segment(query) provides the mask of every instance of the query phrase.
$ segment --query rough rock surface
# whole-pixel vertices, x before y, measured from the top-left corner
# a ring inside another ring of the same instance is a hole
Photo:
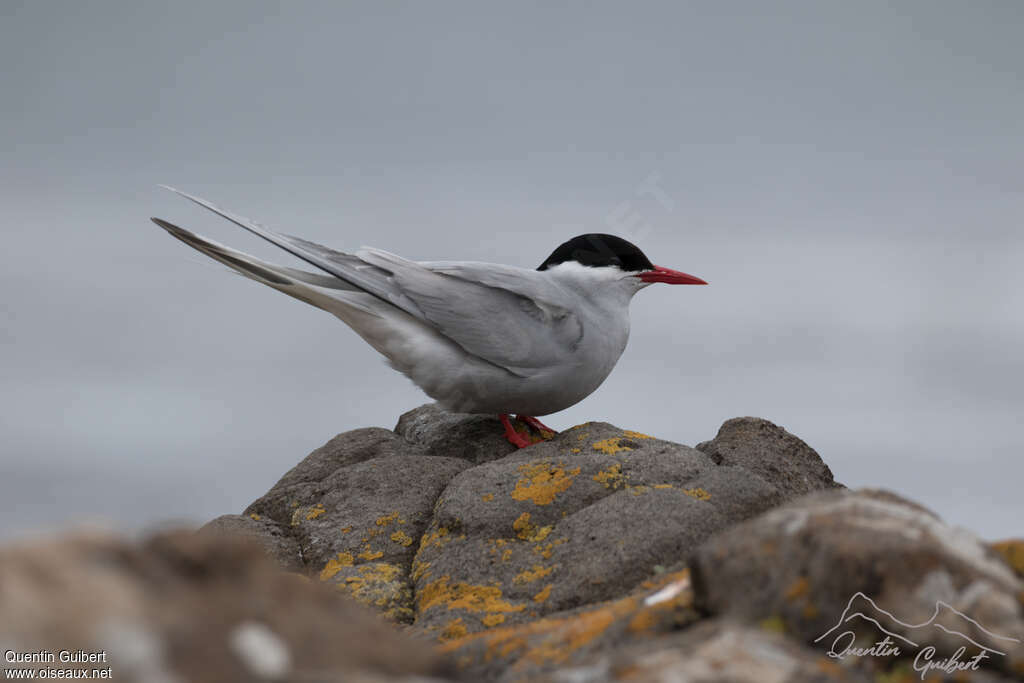
[[[739,418],[725,422],[715,438],[694,449],[602,423],[582,424],[546,440],[519,424],[536,442],[522,451],[512,448],[495,418],[448,414],[429,404],[402,415],[394,431],[370,427],[340,434],[305,458],[242,514],[219,517],[194,536],[152,542],[141,550],[81,548],[68,541],[11,575],[0,558],[0,651],[12,637],[65,638],[85,644],[111,620],[143,634],[145,656],[119,654],[137,680],[260,680],[251,667],[269,665],[253,653],[283,642],[292,669],[262,674],[270,679],[389,681],[412,675],[442,676],[449,661],[466,681],[532,681],[839,682],[907,683],[918,680],[993,683],[1024,679],[1019,639],[1024,640],[1024,544],[1017,540],[990,545],[945,524],[923,507],[886,492],[850,492],[839,486],[818,454],[794,435],[762,419]],[[843,619],[855,647],[870,649],[885,628],[892,638],[908,638],[946,658],[968,637],[967,658],[990,646],[982,670],[918,672],[907,644],[899,654],[826,656],[836,637],[820,639]],[[351,597],[385,619],[367,621],[349,601],[330,598]],[[67,620],[58,622],[53,604],[67,604]],[[197,675],[185,658],[212,664]]]
[[[935,647],[938,655],[949,656],[965,645],[968,653],[977,652],[976,644],[990,649],[989,659],[995,667],[1024,676],[1024,585],[999,554],[964,529],[949,526],[928,510],[890,493],[875,491],[833,491],[809,495],[728,530],[698,548],[691,561],[698,606],[706,611],[754,623],[775,623],[800,642],[817,643],[826,651],[842,652],[847,641],[841,634],[851,630],[859,639],[868,616],[890,632],[907,657],[916,655],[923,643]],[[878,631],[869,630],[870,637],[877,639]]]
[[[403,414],[393,430],[409,442],[421,446],[426,454],[462,458],[477,465],[516,452],[516,448],[504,438],[504,430],[497,416],[459,414],[446,412],[436,404],[427,404]],[[517,427],[525,434],[529,431],[525,426],[517,423]]]
[[[443,676],[448,669],[441,657],[424,644],[398,633],[361,607],[300,576],[285,573],[252,542],[190,533],[161,534],[139,544],[104,535],[79,535],[15,546],[0,551],[0,652],[105,651],[107,662],[83,665],[54,663],[21,664],[0,660],[0,668],[108,668],[112,680],[157,683],[204,681],[423,681],[423,676]]]
[[[802,440],[780,427],[764,419],[752,417],[741,417],[727,420],[721,427],[715,438],[697,445],[697,449],[708,454],[717,464],[739,466],[757,474],[777,487],[786,498],[828,488],[843,488],[834,479],[831,471],[818,454]]]

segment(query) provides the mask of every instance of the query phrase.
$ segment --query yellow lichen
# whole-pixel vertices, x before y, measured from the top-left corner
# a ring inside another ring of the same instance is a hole
[[[536,525],[530,522],[531,514],[528,512],[524,512],[517,518],[513,524],[513,529],[516,531],[517,537],[524,540],[538,542],[544,540],[551,532],[553,528],[552,526],[537,527]]]
[[[522,612],[526,605],[515,605],[503,599],[501,588],[496,586],[473,585],[463,582],[450,584],[450,576],[444,574],[441,578],[427,584],[417,595],[418,608],[421,613],[433,607],[442,606],[449,610],[464,609],[469,611],[494,613],[501,612]]]
[[[317,518],[326,513],[326,511],[323,505],[319,503],[306,513],[305,518],[307,520],[312,520]]]
[[[522,474],[510,496],[515,499],[523,501],[530,500],[539,505],[546,505],[552,503],[557,494],[566,490],[572,485],[575,477],[580,471],[580,467],[570,470],[566,469],[563,462],[554,467],[550,462],[545,461],[537,463],[526,463],[519,466],[518,471]]]
[[[533,596],[533,601],[537,603],[541,603],[547,600],[550,595],[553,585],[554,584],[548,584],[545,588]]]
[[[486,493],[481,496],[481,500],[484,502],[490,502],[494,500],[494,494],[492,493]]]
[[[521,584],[530,583],[551,574],[555,568],[547,567],[538,564],[533,566],[532,569],[528,569],[521,572],[514,577],[513,582]]]
[[[623,430],[623,436],[636,439],[653,439],[654,437],[638,432],[630,430]]]
[[[411,546],[414,541],[415,540],[403,531],[399,530],[390,535],[390,539],[395,542],[406,547]]]
[[[461,617],[451,620],[445,627],[440,636],[441,640],[450,640],[463,637],[468,633],[467,629]]]
[[[600,471],[592,477],[593,480],[603,485],[606,489],[615,490],[624,486],[626,477],[622,472],[622,467],[619,463],[610,466],[607,470]]]
[[[345,567],[350,567],[354,565],[354,558],[352,554],[347,552],[341,552],[334,558],[330,559],[322,570],[319,577],[322,582],[330,579]]]
[[[629,451],[633,450],[632,447],[620,445],[621,437],[614,437],[598,441],[592,444],[593,449],[609,454],[614,454],[623,451]]]
[[[350,533],[353,529],[353,527],[352,526],[348,526],[341,529],[341,533],[346,534]]]
[[[440,548],[455,539],[446,527],[440,527],[435,530],[427,534],[422,538],[420,547],[421,549],[433,546]]]
[[[689,489],[683,489],[683,492],[687,495],[699,500],[703,501],[707,501],[711,499],[711,494],[702,488],[693,488]]]
[[[992,548],[998,552],[1002,557],[1019,576],[1024,578],[1024,539],[1017,539],[1003,541],[992,544]]]
[[[503,562],[507,562],[511,557],[513,553],[512,549],[505,549],[502,554],[501,559]]]
[[[656,484],[652,486],[652,488],[657,489],[670,489],[674,488],[673,484]]]
[[[777,633],[786,633],[786,628],[784,620],[779,615],[773,615],[764,619],[759,622],[760,627],[765,630]]]
[[[574,447],[569,450],[574,454],[577,454],[581,452],[581,449],[577,447]]]
[[[395,511],[389,515],[381,516],[374,521],[377,526],[386,526],[392,522],[398,519],[399,515],[399,511]]]
[[[261,520],[261,516],[259,514],[255,513],[250,513],[249,516],[252,520],[256,521],[260,521]]]
[[[504,622],[506,618],[504,614],[490,614],[482,618],[482,622],[485,626],[489,627],[493,627],[499,625]]]
[[[810,589],[810,581],[805,577],[801,576],[792,583],[786,590],[785,597],[788,600],[795,600],[806,595]]]
[[[367,561],[377,559],[384,555],[383,551],[374,551],[368,547],[362,552],[357,555],[358,558]]]

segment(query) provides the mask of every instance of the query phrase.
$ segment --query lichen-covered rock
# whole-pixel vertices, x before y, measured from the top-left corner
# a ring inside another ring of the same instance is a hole
[[[393,431],[410,443],[422,448],[426,454],[461,458],[477,464],[500,458],[518,449],[504,438],[504,430],[497,416],[460,414],[447,412],[435,404],[425,404],[402,415]],[[526,425],[518,425],[526,433]]]
[[[993,543],[991,547],[1001,556],[1020,578],[1024,579],[1024,539],[1014,539]]]
[[[254,543],[221,534],[167,533],[136,543],[98,534],[61,537],[0,550],[0,651],[23,652],[103,652],[105,661],[86,664],[0,661],[0,668],[108,669],[112,680],[145,683],[291,681],[329,680],[399,682],[444,675],[450,667],[426,645],[402,635],[368,611],[310,580],[285,572]]]
[[[625,597],[547,616],[525,624],[501,627],[462,637],[459,621],[451,629],[456,637],[443,645],[441,650],[454,657],[464,678],[471,680],[536,681],[546,672],[573,670],[596,655],[634,642],[647,640],[693,623],[700,617],[693,609],[688,571],[684,570],[660,574],[646,581]]]
[[[1024,614],[1021,602],[1024,585],[995,552],[969,532],[945,524],[932,513],[893,494],[870,491],[850,492],[845,490],[811,494],[723,532],[699,548],[691,562],[698,605],[707,611],[755,623],[772,622],[807,644],[827,636],[818,646],[826,653],[837,636],[850,629],[859,642],[863,632],[847,624],[858,615],[867,614],[899,640],[905,656],[911,656],[924,644],[935,647],[938,654],[948,656],[964,645],[970,658],[974,643],[992,649],[987,664],[1024,675]]]
[[[767,420],[751,417],[732,418],[723,423],[714,439],[698,444],[697,449],[708,454],[717,464],[738,466],[758,475],[775,486],[787,500],[813,491],[842,487],[834,481],[832,472],[817,453],[803,441],[782,428]]]
[[[601,423],[589,423],[565,431],[550,440],[462,472],[451,481],[435,507],[434,518],[416,556],[413,572],[416,598],[416,627],[444,639],[456,634],[529,621],[537,617],[618,596],[660,568],[678,562],[707,537],[730,522],[753,516],[782,500],[775,487],[741,468],[717,466],[707,455],[693,449]]]
[[[865,673],[844,667],[810,649],[771,631],[722,620],[708,620],[679,633],[628,645],[609,652],[598,654],[569,671],[560,671],[557,675],[539,679],[538,683],[562,681],[571,673],[574,683],[601,683],[617,681],[656,683],[698,682],[703,683],[868,683],[874,679]]]
[[[375,607],[395,621],[411,622],[413,617],[409,568],[430,518],[436,500],[451,478],[471,464],[461,459],[419,455],[374,457],[330,470],[319,468],[322,479],[275,487],[246,510],[248,515],[268,516],[283,527],[287,527],[300,546],[305,566],[322,581],[331,583],[362,602]]]

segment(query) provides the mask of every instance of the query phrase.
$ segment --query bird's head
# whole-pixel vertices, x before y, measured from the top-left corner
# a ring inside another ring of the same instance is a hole
[[[654,265],[637,246],[621,238],[606,234],[586,234],[575,237],[559,246],[537,269],[541,271],[552,269],[563,264],[578,265],[598,269],[612,276],[619,276],[627,282],[634,284],[637,290],[654,283],[677,284],[708,284],[704,280],[686,273],[661,266]]]

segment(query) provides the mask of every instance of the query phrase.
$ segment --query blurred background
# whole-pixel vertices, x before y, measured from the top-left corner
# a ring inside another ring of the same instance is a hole
[[[655,262],[702,276],[711,287],[652,287],[633,300],[631,344],[610,379],[585,402],[544,420],[557,429],[597,419],[691,445],[713,437],[725,418],[753,414],[779,423],[814,446],[845,485],[892,488],[989,539],[1020,534],[1024,392],[1024,229],[1024,5],[1004,2],[708,3],[239,2],[5,2],[0,9],[0,150],[0,282],[4,325],[0,329],[0,539],[97,519],[131,531],[170,519],[197,523],[244,508],[307,453],[338,432],[371,425],[387,427],[427,398],[335,318],[239,277],[170,238],[147,220],[156,215],[270,260],[291,263],[286,254],[154,185],[173,184],[270,226],[345,250],[369,244],[421,260],[464,259],[536,266],[561,242],[582,232],[614,232],[636,241]]]

